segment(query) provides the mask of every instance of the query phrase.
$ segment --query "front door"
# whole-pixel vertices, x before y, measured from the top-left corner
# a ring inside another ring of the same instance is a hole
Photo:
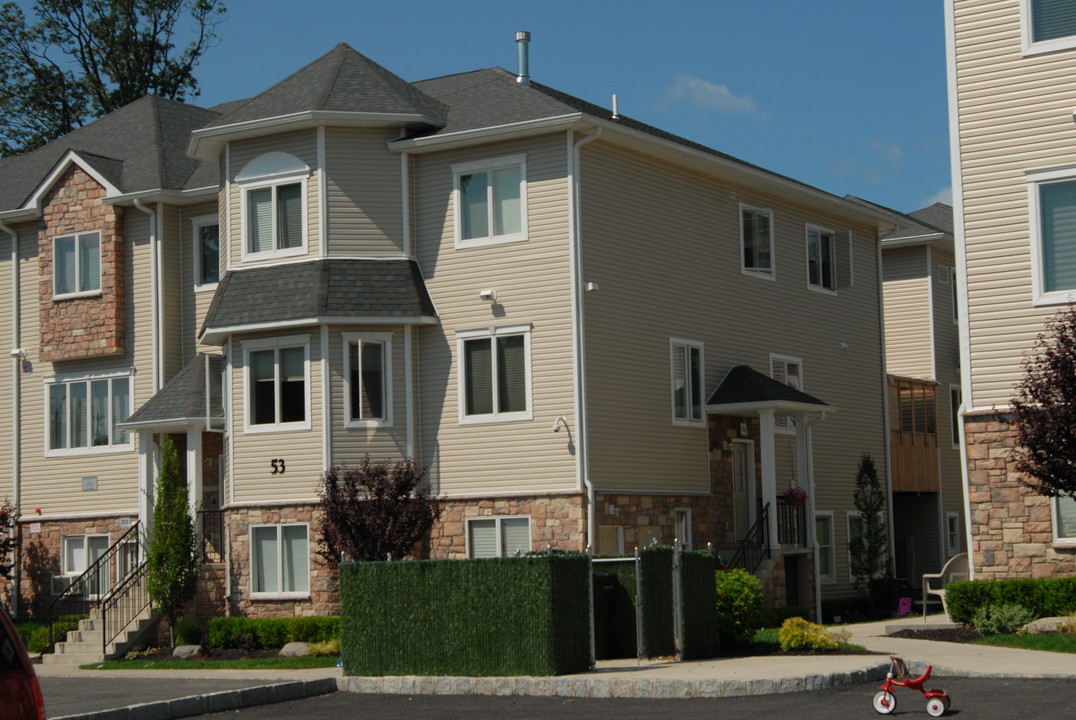
[[[751,510],[751,501],[754,494],[754,475],[753,468],[754,462],[753,441],[733,440],[732,445],[732,487],[735,535],[737,542],[741,541],[746,535],[753,521]]]

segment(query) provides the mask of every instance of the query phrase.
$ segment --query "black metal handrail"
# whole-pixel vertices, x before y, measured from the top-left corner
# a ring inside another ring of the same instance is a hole
[[[140,523],[136,520],[128,530],[122,535],[98,558],[61,593],[49,606],[50,645],[56,641],[54,627],[58,618],[65,616],[87,617],[92,609],[97,605],[111,592],[113,584],[111,568],[116,567],[118,576],[122,569],[118,560],[123,552],[128,551],[131,543],[136,543],[134,565],[139,564],[142,557]]]
[[[728,565],[731,568],[741,568],[753,574],[761,564],[763,560],[770,557],[770,549],[768,539],[768,525],[769,503],[765,503],[758,517],[741,542]]]
[[[203,509],[197,512],[197,531],[202,545],[202,562],[223,562],[223,511],[218,509],[208,510]]]

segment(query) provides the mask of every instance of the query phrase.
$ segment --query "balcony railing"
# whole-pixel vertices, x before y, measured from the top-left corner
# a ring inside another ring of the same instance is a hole
[[[784,547],[807,547],[807,537],[806,509],[802,502],[794,504],[784,497],[778,497],[776,506],[778,522],[778,543]]]

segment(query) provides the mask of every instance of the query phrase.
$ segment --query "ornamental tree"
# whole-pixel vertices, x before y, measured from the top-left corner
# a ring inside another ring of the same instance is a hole
[[[358,467],[334,467],[324,473],[319,489],[323,512],[320,519],[321,547],[318,553],[331,562],[339,562],[344,554],[348,560],[361,561],[399,560],[412,554],[415,546],[426,534],[442,513],[439,499],[430,495],[423,481],[425,474],[412,460],[401,461],[390,467],[387,463],[373,463],[367,456]]]
[[[858,512],[859,531],[849,539],[850,569],[853,585],[859,595],[865,598],[870,596],[870,580],[886,575],[886,555],[888,540],[884,515],[886,504],[886,493],[879,479],[873,460],[870,455],[865,453],[861,457],[856,477],[856,488],[854,492],[854,504]]]
[[[1034,492],[1047,497],[1067,496],[1076,498],[1076,307],[1070,305],[1047,321],[1044,332],[1038,335],[1033,352],[1023,360],[1023,376],[1016,388],[1017,396],[1012,399],[1012,425],[1015,432],[1015,445],[1011,454],[1015,469],[1021,473],[1020,481]]]
[[[17,508],[6,498],[0,506],[0,578],[11,580],[13,576],[13,572],[15,565],[15,552],[18,545],[14,532],[18,515]]]

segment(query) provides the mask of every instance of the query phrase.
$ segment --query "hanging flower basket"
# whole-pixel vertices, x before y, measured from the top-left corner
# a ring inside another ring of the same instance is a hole
[[[781,496],[790,506],[803,506],[808,498],[807,492],[798,486],[787,489],[782,492]]]

